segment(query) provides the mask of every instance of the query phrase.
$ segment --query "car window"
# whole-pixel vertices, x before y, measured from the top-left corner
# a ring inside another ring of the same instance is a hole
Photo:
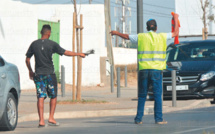
[[[1,57],[0,59],[0,67],[5,65],[5,63],[3,59]]]
[[[183,45],[175,47],[176,48],[168,49],[167,52],[167,60],[168,62],[175,61],[186,61],[203,60],[215,60],[215,44],[211,43],[203,43],[205,44],[199,43],[191,43],[189,44]]]

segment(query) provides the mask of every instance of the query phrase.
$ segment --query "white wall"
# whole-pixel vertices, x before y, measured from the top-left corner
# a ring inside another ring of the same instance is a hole
[[[201,35],[202,33],[203,24],[201,19],[202,15],[202,11],[201,7],[200,0],[175,0],[176,11],[179,15],[179,19],[181,24],[180,33],[178,34],[183,35]],[[214,34],[215,32],[215,27],[213,22],[212,24],[212,34]],[[213,2],[213,5],[215,5],[215,1],[211,1]],[[210,26],[209,28],[208,26],[208,32],[209,30]]]
[[[137,49],[120,48],[113,48],[114,56],[115,61],[114,61],[116,65],[121,65],[136,64],[137,62]]]
[[[8,0],[0,0],[0,44],[1,46],[0,53],[4,59],[8,61],[17,65],[20,71],[21,85],[21,89],[31,89],[35,87],[33,82],[29,80],[27,68],[25,64],[25,54],[31,42],[37,39],[38,29],[38,19],[50,21],[56,21],[60,20],[60,44],[64,49],[72,50],[72,25],[73,5],[36,5],[26,4],[21,2]],[[84,33],[83,34],[83,51],[94,48],[96,52],[95,55],[91,55],[83,59],[82,80],[82,85],[95,85],[100,83],[100,55],[104,55],[101,49],[104,45],[105,36],[104,15],[104,5],[82,5],[80,11],[83,16]],[[60,64],[65,66],[66,70],[66,83],[72,83],[72,58],[63,56],[60,59]],[[32,65],[32,68],[34,68],[34,57],[31,61]]]
[[[30,88],[34,87],[33,82],[29,80],[28,73],[25,63],[25,54],[30,44],[33,40],[37,39],[37,19],[34,7],[30,5],[26,4],[22,4],[21,2],[13,2],[9,0],[1,0],[0,3],[0,18],[1,24],[0,26],[2,30],[0,32],[0,53],[5,60],[14,64],[17,65],[20,73],[21,84],[21,88]],[[33,63],[32,66],[34,65]]]
[[[121,65],[136,64],[137,62],[137,49],[121,48],[114,47],[113,49],[114,61],[115,65]],[[102,48],[103,54],[102,56],[105,57],[107,56],[107,52],[106,47],[104,47]]]

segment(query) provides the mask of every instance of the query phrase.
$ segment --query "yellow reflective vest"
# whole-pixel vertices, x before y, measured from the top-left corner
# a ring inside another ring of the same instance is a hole
[[[165,33],[160,33],[158,34],[154,32],[149,32],[147,33],[142,33],[138,34],[138,54],[139,70],[147,69],[151,69],[162,70],[166,69],[166,52],[167,44],[166,46],[167,34]]]

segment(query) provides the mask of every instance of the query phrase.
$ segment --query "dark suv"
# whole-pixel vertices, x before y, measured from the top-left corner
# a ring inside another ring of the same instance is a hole
[[[201,98],[212,98],[214,97],[215,85],[215,40],[206,40],[204,41],[195,41],[181,42],[181,43],[177,45],[172,45],[174,44],[169,45],[167,49],[167,68],[163,73],[163,92],[164,98],[170,98],[172,97],[172,93],[171,70],[176,70],[176,83],[177,97],[196,98],[196,97]],[[153,98],[153,94],[151,89],[149,89],[149,98]]]

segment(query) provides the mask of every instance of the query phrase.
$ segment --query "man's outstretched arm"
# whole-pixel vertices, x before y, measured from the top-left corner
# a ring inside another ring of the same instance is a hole
[[[115,35],[122,37],[121,38],[129,40],[129,35],[128,34],[124,34],[117,31],[112,31],[110,32],[112,36]]]
[[[85,58],[85,54],[83,53],[77,53],[70,51],[66,50],[64,53],[64,55],[69,56],[79,56],[83,58]]]

